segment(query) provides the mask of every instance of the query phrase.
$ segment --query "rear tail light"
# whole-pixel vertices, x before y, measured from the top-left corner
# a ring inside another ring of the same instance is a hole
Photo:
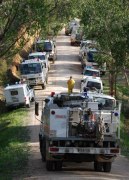
[[[111,149],[110,152],[111,153],[119,153],[119,148],[113,148],[115,149]]]
[[[59,150],[59,148],[57,147],[50,147],[50,151],[53,152],[58,152]]]
[[[55,94],[55,92],[51,92],[51,96],[52,98]]]

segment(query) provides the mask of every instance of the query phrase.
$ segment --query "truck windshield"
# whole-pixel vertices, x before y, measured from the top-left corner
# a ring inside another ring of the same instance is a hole
[[[101,83],[89,81],[88,80],[87,87],[91,89],[94,88],[98,89],[99,91],[101,88]]]
[[[90,49],[88,53],[87,51],[87,61],[90,62],[95,62],[95,57],[98,52],[95,50],[91,50],[90,52]]]
[[[21,64],[20,67],[20,71],[22,75],[26,74],[30,74],[41,73],[42,71],[42,67],[40,63],[31,63],[29,64]]]
[[[36,51],[39,52],[48,52],[52,51],[52,46],[51,42],[47,41],[49,42],[46,42],[36,43]]]
[[[52,51],[52,47],[51,42],[45,42],[44,45],[44,51],[48,52]]]
[[[98,74],[100,73],[96,71],[84,70],[83,75],[88,76],[92,76],[99,77],[100,75]]]
[[[115,100],[113,99],[104,98],[100,97],[94,97],[95,101],[99,102],[98,103],[98,105],[99,109],[108,110],[113,110],[115,106]]]
[[[29,59],[35,59],[36,58],[41,60],[45,60],[45,56],[43,55],[32,55],[34,56],[29,56]]]

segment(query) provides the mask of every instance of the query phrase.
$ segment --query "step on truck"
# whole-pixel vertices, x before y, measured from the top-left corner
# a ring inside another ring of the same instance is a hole
[[[90,92],[89,96],[84,94],[72,94],[70,95],[63,93],[53,95],[54,93],[49,97],[47,97],[44,101],[41,118],[41,123],[39,135],[40,150],[42,158],[42,160],[46,162],[46,168],[48,171],[57,170],[61,170],[63,162],[79,162],[77,163],[86,162],[94,162],[94,167],[95,171],[99,171],[110,172],[111,170],[112,163],[116,157],[120,152],[120,104],[112,97],[106,95]],[[102,109],[101,104],[106,105],[106,101],[110,104],[107,109],[104,105]],[[38,116],[38,106],[36,106],[36,113]]]

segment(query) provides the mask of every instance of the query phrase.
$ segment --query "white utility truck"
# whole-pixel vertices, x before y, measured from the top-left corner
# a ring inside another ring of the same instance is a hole
[[[21,78],[22,79],[26,80],[27,84],[31,86],[31,87],[36,86],[37,86],[41,85],[43,89],[47,86],[46,85],[48,78],[48,74],[46,72],[44,64],[42,60],[38,59],[33,59],[29,60],[25,60],[20,64],[20,68]]]
[[[46,71],[47,74],[50,68],[50,62],[48,61],[48,57],[49,57],[46,52],[32,52],[34,53],[30,53],[28,57],[28,59],[41,59],[39,60],[43,61]]]
[[[46,168],[48,171],[57,170],[62,170],[62,162],[79,162],[77,163],[86,162],[94,162],[94,170],[99,171],[110,172],[112,163],[116,157],[120,152],[119,144],[120,142],[120,105],[118,102],[117,104],[115,98],[97,93],[97,97],[94,99],[95,93],[90,93],[90,96],[86,95],[82,93],[74,93],[70,95],[63,93],[53,95],[53,92],[52,95],[48,97],[44,100],[44,106],[42,110],[41,123],[39,135],[40,149],[42,160],[46,162]],[[103,106],[103,108],[99,105],[107,100],[111,103],[108,109]],[[38,113],[38,108],[34,108],[37,115]]]
[[[89,88],[91,90],[92,89],[93,90],[94,89],[99,91],[97,92],[103,92],[103,84],[101,79],[99,78],[101,77],[90,76],[88,77],[84,78],[86,79],[81,80],[81,90],[79,91],[84,92],[85,87],[86,88]]]
[[[83,70],[83,74],[82,72],[83,76],[82,79],[84,79],[88,77],[92,77],[92,76],[97,78],[100,79],[100,70],[96,69],[92,66],[86,66]]]
[[[99,69],[101,73],[101,75],[104,75],[106,72],[106,62],[102,63],[101,67],[98,63],[97,61],[96,63],[96,55],[100,53],[99,52],[96,48],[87,47],[85,50],[85,54],[82,59],[81,61],[82,65],[83,68],[89,64],[89,63],[94,67],[97,69]]]
[[[13,107],[21,105],[25,106],[29,108],[30,106],[30,102],[35,100],[35,94],[33,89],[30,89],[28,85],[23,83],[17,83],[13,85],[6,85],[8,86],[4,88],[4,92],[6,103],[6,105],[9,109],[9,107]]]

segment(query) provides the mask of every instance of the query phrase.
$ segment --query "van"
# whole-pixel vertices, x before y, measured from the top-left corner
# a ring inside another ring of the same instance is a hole
[[[8,86],[4,88],[4,94],[6,103],[6,107],[10,107],[21,106],[19,105],[25,106],[29,108],[30,106],[30,102],[35,100],[35,95],[34,90],[29,88],[30,87],[26,84],[27,83],[23,84],[19,83],[21,84],[8,85]]]

